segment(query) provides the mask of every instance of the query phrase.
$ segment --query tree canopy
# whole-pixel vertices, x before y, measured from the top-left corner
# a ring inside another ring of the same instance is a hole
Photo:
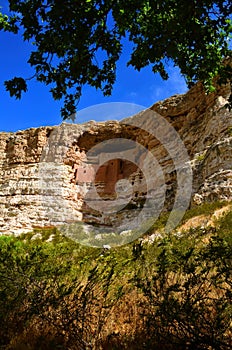
[[[213,80],[216,75],[220,75],[222,84],[231,78],[231,67],[223,65],[223,59],[230,55],[229,40],[232,30],[231,14],[232,10],[232,4],[230,0],[155,0],[9,0],[10,14],[0,13],[0,29],[22,35],[24,40],[33,42],[34,48],[30,55],[28,62],[35,70],[35,79],[49,86],[54,100],[64,99],[64,105],[61,111],[64,120],[74,113],[82,92],[82,87],[87,84],[101,90],[105,96],[110,95],[116,79],[116,72],[117,64],[123,49],[123,39],[127,38],[133,45],[128,63],[137,70],[150,65],[154,73],[159,73],[163,79],[167,79],[166,62],[170,60],[178,67],[189,85],[199,80],[203,82],[206,90],[210,92],[214,89]],[[11,96],[21,98],[22,91],[27,91],[27,79],[23,77],[15,77],[4,83]]]

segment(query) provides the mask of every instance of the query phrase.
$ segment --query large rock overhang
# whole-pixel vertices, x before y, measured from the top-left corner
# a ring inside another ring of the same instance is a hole
[[[171,127],[165,131],[150,125],[147,118],[141,117],[141,113],[124,121],[90,122],[83,124],[74,124],[64,123],[57,127],[44,127],[11,133],[0,133],[0,229],[1,233],[19,233],[31,230],[35,227],[59,226],[65,224],[70,225],[78,221],[101,227],[112,229],[124,222],[125,231],[133,225],[133,220],[144,207],[146,198],[155,197],[162,205],[162,210],[171,211],[175,205],[178,188],[178,160],[182,158],[180,152],[175,155],[175,147],[168,146],[169,131],[174,129],[182,140],[193,170],[192,205],[207,200],[232,199],[231,154],[231,131],[232,123],[231,112],[225,107],[230,91],[229,86],[224,86],[215,93],[208,96],[203,92],[201,84],[197,84],[185,95],[176,96],[156,104],[149,110],[162,117]],[[161,179],[155,186],[156,193],[152,192],[141,168],[143,160],[141,149],[149,152],[155,160],[155,164],[147,173]],[[117,190],[122,197],[122,208],[108,214],[103,209],[113,203],[118,196]],[[95,186],[99,198],[89,198],[85,202],[86,194]],[[91,168],[94,173],[83,173]],[[107,143],[108,152],[103,149]],[[179,165],[184,166],[183,160]],[[123,183],[122,179],[129,180]]]

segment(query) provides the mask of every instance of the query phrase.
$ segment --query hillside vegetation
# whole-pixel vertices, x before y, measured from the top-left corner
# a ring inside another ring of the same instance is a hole
[[[232,349],[232,210],[221,210],[231,204],[226,203],[212,203],[196,207],[187,212],[179,228],[169,235],[164,235],[165,215],[158,220],[143,240],[138,240],[128,245],[108,250],[82,246],[59,233],[55,228],[45,230],[37,229],[34,233],[17,236],[0,236],[0,349],[28,350],[65,349],[132,349],[195,349]],[[184,226],[188,221],[196,217],[200,218],[193,227]],[[219,208],[222,215],[214,215]],[[202,217],[207,224],[202,225]]]

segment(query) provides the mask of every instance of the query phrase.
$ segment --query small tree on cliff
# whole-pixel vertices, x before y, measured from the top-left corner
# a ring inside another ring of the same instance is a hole
[[[10,15],[0,14],[0,29],[22,35],[24,40],[34,42],[34,49],[31,53],[28,62],[35,70],[35,79],[49,86],[54,99],[64,98],[64,106],[61,111],[64,119],[74,112],[76,103],[80,100],[83,85],[87,84],[101,90],[106,96],[111,94],[116,77],[116,64],[119,59],[123,49],[122,39],[126,37],[133,45],[130,58],[128,64],[138,70],[150,64],[154,73],[158,72],[163,79],[167,79],[168,75],[165,66],[165,60],[170,60],[179,67],[188,84],[201,80],[208,91],[213,90],[213,78],[219,73],[224,83],[228,78],[228,67],[224,67],[222,63],[223,58],[229,55],[229,36],[232,28],[230,18],[232,7],[231,1],[191,0],[83,0],[9,0]],[[20,98],[23,91],[27,90],[26,78],[16,77],[4,83],[11,96]]]

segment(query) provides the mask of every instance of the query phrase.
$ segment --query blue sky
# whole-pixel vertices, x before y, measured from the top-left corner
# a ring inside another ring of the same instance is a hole
[[[35,80],[29,82],[29,91],[23,95],[21,100],[16,100],[10,97],[8,92],[6,92],[3,84],[5,80],[11,79],[16,76],[20,76],[28,78],[33,76],[34,72],[27,63],[30,52],[33,48],[31,44],[23,41],[20,36],[8,33],[0,32],[1,51],[0,60],[0,75],[0,131],[14,131],[46,125],[57,125],[61,123],[60,109],[62,105],[62,101],[54,101],[47,87]],[[118,69],[117,80],[111,97],[103,97],[100,91],[97,91],[89,86],[84,87],[82,97],[78,106],[78,110],[85,109],[85,113],[81,112],[77,116],[77,121],[83,122],[89,120],[99,120],[103,118],[94,114],[95,109],[90,107],[94,105],[103,103],[120,102],[140,105],[145,107],[149,107],[157,101],[162,100],[174,94],[187,92],[187,88],[184,80],[181,76],[178,69],[171,66],[167,68],[170,76],[169,81],[163,81],[158,74],[154,74],[149,67],[145,68],[139,72],[130,67],[125,67],[129,57],[129,44],[125,42],[124,52],[118,64]],[[110,115],[103,119],[120,119],[118,113],[114,113],[114,104]],[[0,1],[0,6],[2,6],[4,11],[7,1]]]

